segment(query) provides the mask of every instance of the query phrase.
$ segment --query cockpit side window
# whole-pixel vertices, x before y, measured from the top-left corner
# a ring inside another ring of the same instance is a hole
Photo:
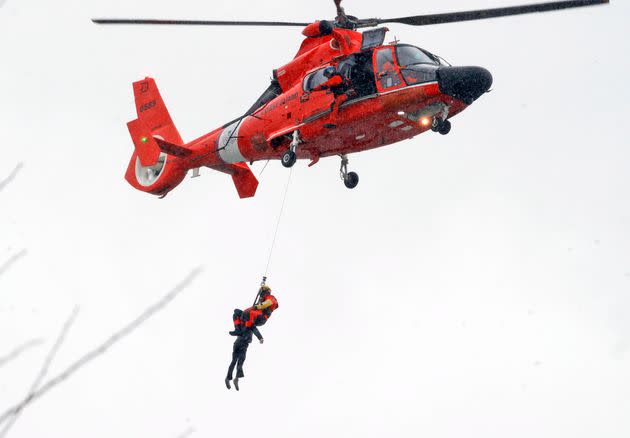
[[[394,61],[392,47],[387,47],[377,51],[376,56],[377,78],[380,84],[381,89],[386,89],[398,86],[401,84],[401,80],[398,74],[396,65]]]
[[[436,72],[440,65],[438,58],[414,46],[402,45],[396,46],[396,53],[401,72],[407,84],[412,85],[435,81],[437,80],[437,76]]]
[[[329,79],[324,76],[324,67],[311,73],[306,76],[303,83],[303,88],[305,92],[310,93],[315,88],[320,85],[324,83]]]

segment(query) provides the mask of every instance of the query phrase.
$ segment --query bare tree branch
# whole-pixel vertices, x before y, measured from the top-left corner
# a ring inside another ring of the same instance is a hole
[[[190,427],[188,427],[185,431],[180,434],[177,438],[188,438],[195,432],[194,428]]]
[[[30,349],[40,345],[44,342],[40,339],[33,339],[21,345],[6,355],[0,358],[0,369],[6,365],[16,359],[25,352]]]
[[[70,316],[65,322],[59,335],[55,343],[49,352],[43,365],[35,380],[28,391],[26,399],[28,399],[38,390],[41,383],[46,376],[54,358],[62,345],[68,332],[74,321],[78,313],[78,308],[75,307]],[[23,409],[26,405],[18,407],[13,413],[12,416],[8,421],[0,433],[0,438],[4,438],[6,436],[13,425],[18,419]]]
[[[6,262],[1,265],[0,266],[0,275],[4,274],[11,266],[12,265],[18,261],[18,260],[26,255],[28,251],[25,249],[23,249],[9,258]]]
[[[23,167],[23,163],[19,162],[16,166],[6,179],[0,181],[0,192],[14,179],[22,168]],[[0,0],[0,7],[2,4],[2,0]]]
[[[0,424],[7,420],[9,417],[22,410],[27,406],[70,377],[90,362],[107,352],[112,346],[133,332],[146,321],[173,301],[180,293],[184,291],[201,272],[201,268],[196,268],[188,274],[186,278],[181,282],[172,290],[155,303],[149,307],[135,319],[118,331],[112,335],[98,347],[90,351],[73,363],[65,370],[49,380],[37,390],[25,398],[20,402],[8,409],[0,416]]]

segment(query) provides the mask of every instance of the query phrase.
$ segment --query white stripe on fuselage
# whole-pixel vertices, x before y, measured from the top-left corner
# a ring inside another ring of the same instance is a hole
[[[238,134],[241,123],[242,125],[242,120],[238,120],[224,129],[221,134],[217,145],[217,149],[222,160],[226,163],[232,164],[233,163],[246,161],[240,151],[238,143]]]

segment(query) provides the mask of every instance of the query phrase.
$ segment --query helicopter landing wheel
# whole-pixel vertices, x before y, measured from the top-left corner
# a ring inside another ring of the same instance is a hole
[[[451,129],[451,122],[447,120],[439,119],[441,118],[436,118],[433,123],[430,129],[434,132],[438,132],[443,135],[445,135],[449,133]]]
[[[297,159],[296,153],[290,150],[287,150],[282,156],[281,160],[282,164],[285,168],[289,168],[293,166],[295,163]]]
[[[359,177],[357,173],[355,172],[349,172],[344,179],[344,184],[347,188],[352,189],[356,187],[358,185],[359,181]]]
[[[340,174],[342,181],[343,179],[344,184],[347,188],[351,189],[355,188],[358,184],[359,180],[359,175],[355,172],[348,172],[347,166],[349,161],[346,154],[340,156],[342,160],[340,168]]]
[[[447,120],[445,120],[440,123],[437,128],[437,132],[438,132],[442,135],[446,135],[450,132],[451,128],[451,122]]]

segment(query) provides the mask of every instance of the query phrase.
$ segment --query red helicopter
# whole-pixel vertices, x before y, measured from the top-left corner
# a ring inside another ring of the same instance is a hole
[[[376,26],[386,23],[398,23],[418,26],[466,21],[605,4],[609,0],[584,0],[560,1],[510,7],[387,19],[359,19],[345,13],[340,0],[334,0],[338,12],[334,21],[317,21],[313,23],[134,19],[93,19],[98,24],[292,26],[302,26],[305,38],[293,60],[274,71],[270,86],[244,115],[189,143],[183,141],[170,116],[153,79],[146,78],[133,84],[138,118],[127,124],[135,149],[124,177],[136,189],[163,197],[180,183],[190,169],[196,177],[203,166],[231,175],[240,198],[253,197],[259,184],[246,162],[277,159],[286,167],[292,167],[297,159],[309,159],[312,167],[320,158],[336,155],[341,157],[341,178],[348,189],[356,187],[359,180],[357,173],[348,171],[348,154],[388,145],[411,138],[428,130],[446,134],[451,130],[450,119],[462,111],[491,88],[492,74],[480,67],[454,67],[429,51],[407,44],[397,43],[383,44],[388,28]],[[319,89],[329,78],[332,66],[345,85],[343,100],[334,91]],[[358,28],[378,27],[361,33]]]

